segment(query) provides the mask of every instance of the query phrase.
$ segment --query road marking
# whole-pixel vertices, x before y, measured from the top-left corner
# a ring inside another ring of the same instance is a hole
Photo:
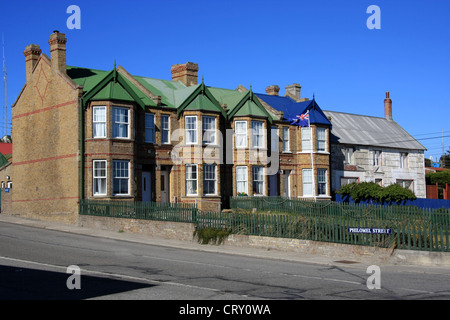
[[[162,281],[155,280],[144,278],[113,273],[109,273],[97,271],[93,271],[85,269],[80,269],[83,273],[90,274],[99,275],[107,277],[112,277],[130,280],[137,281],[145,282],[154,283],[161,285],[165,284],[169,285],[185,287],[195,289],[205,290],[209,291],[218,292],[222,292],[221,290],[212,288],[201,287],[193,285],[186,284],[174,282]],[[64,273],[67,269],[67,267],[63,266],[49,264],[32,261],[13,258],[8,257],[0,256],[0,259],[8,260],[14,262],[37,265],[43,267],[49,267],[64,270]],[[247,295],[243,295],[235,294],[244,297],[248,297]]]

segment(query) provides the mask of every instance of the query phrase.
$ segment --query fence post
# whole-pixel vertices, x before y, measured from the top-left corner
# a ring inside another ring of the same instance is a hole
[[[198,211],[196,204],[192,210],[192,221],[193,223],[197,223],[197,209]]]

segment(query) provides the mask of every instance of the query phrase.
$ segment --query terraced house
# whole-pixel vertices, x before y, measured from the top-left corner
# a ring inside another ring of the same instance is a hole
[[[330,124],[315,100],[300,99],[300,85],[287,86],[287,96],[279,98],[277,86],[269,86],[264,94],[257,94],[241,86],[234,90],[207,86],[198,79],[198,65],[191,62],[173,65],[170,70],[173,79],[167,80],[131,75],[121,66],[105,71],[66,65],[66,36],[56,31],[50,37],[50,58],[36,44],[25,47],[26,83],[13,106],[14,176],[13,212],[34,217],[72,222],[77,219],[79,199],[110,199],[126,201],[196,202],[201,210],[219,210],[227,207],[229,197],[239,195],[277,195],[293,197],[330,198]],[[305,126],[300,125],[297,116],[310,118]]]

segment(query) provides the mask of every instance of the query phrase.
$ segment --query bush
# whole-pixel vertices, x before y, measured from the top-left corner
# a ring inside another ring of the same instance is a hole
[[[408,200],[413,200],[417,199],[413,192],[397,184],[393,184],[381,189],[382,190],[380,196],[379,202],[395,202],[399,203]]]
[[[341,194],[342,197],[350,197],[357,203],[364,201],[371,201],[379,203],[389,202],[401,202],[407,200],[416,200],[416,197],[413,192],[397,184],[393,184],[386,187],[382,187],[376,183],[372,182],[364,182],[362,183],[354,183],[343,186],[337,193]]]
[[[211,243],[216,244],[220,244],[229,236],[230,232],[229,230],[225,230],[216,228],[199,228],[194,231],[194,237],[197,237],[198,242],[202,244],[207,244]]]

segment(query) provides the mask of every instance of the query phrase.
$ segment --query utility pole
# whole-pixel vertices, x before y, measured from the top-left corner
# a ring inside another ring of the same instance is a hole
[[[8,134],[7,133],[7,70],[6,66],[5,49],[4,39],[4,35],[2,32],[2,37],[3,57],[3,63],[4,83],[4,91],[3,110],[3,124],[2,137],[3,137]]]

